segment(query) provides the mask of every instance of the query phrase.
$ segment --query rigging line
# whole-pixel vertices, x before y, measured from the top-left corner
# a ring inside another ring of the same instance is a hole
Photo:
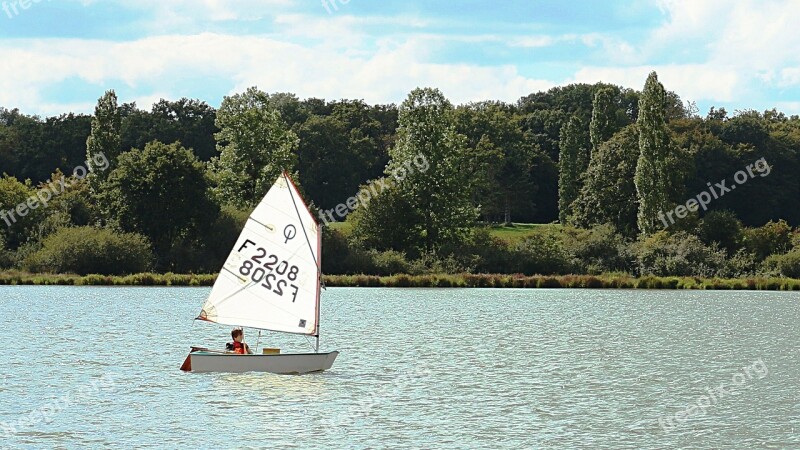
[[[250,220],[258,224],[267,229],[270,229],[270,226],[266,225],[255,219],[251,216],[248,217],[248,220]]]
[[[310,347],[311,349],[315,349],[314,343],[313,345],[309,340],[309,336],[307,334],[305,337],[307,343]]]
[[[243,282],[248,282],[247,278],[244,278],[240,276],[223,265],[222,271],[223,270],[224,270],[230,273]]]
[[[299,319],[303,319],[303,317],[297,315],[293,312],[282,308],[278,306],[274,304],[268,304],[269,306],[286,314],[293,318]],[[238,317],[227,316],[236,320],[240,320],[238,319],[247,320],[251,317]],[[275,324],[280,324],[280,322],[269,322],[265,321],[264,323]],[[285,332],[287,333],[296,334],[306,334],[304,333]],[[263,328],[264,330],[271,331],[275,331],[268,328]],[[228,297],[222,300],[228,300],[231,297]],[[242,290],[239,291],[231,295],[235,295]],[[261,328],[252,327],[249,328],[259,329]],[[258,300],[264,300],[263,298]],[[213,323],[218,323],[217,321]]]
[[[271,307],[285,313],[291,317],[298,319],[302,319],[302,317],[297,315],[293,312],[282,308],[274,304],[270,304]],[[216,306],[229,299],[233,296],[241,292],[249,287],[256,285],[258,283],[254,283],[245,287],[225,298],[219,301]],[[282,331],[277,331],[278,332],[293,334],[299,334],[309,336],[305,333]],[[249,319],[249,317],[242,317],[238,318],[234,317],[230,317],[236,320],[240,319],[245,320]],[[264,322],[271,324],[280,324],[280,322]],[[257,329],[258,330],[262,330],[261,328],[254,327],[250,326],[249,328]],[[271,329],[267,328],[263,328],[263,330],[271,331],[275,331]],[[215,321],[208,321],[214,323],[220,323]],[[196,317],[195,320],[199,320]]]
[[[250,287],[253,283],[248,283],[242,287],[232,293],[226,297],[219,300],[214,306],[220,305],[230,299],[237,295],[241,292]],[[234,274],[239,280],[245,281],[240,278]],[[208,298],[207,298],[203,306],[208,302]],[[234,273],[228,270],[228,272],[233,274]],[[194,319],[196,320],[200,317],[199,317]],[[202,306],[201,311],[202,313]],[[212,289],[213,291],[213,286]]]
[[[223,265],[222,270],[226,271],[241,281],[247,283],[245,286],[219,301],[216,305],[219,305],[245,290],[260,283],[261,282],[255,282],[243,277],[226,267],[227,262]],[[297,316],[293,313],[278,307],[275,308],[300,319],[303,317]],[[305,234],[305,230],[302,221],[299,217],[299,212],[295,203],[295,209],[298,215],[299,220]],[[267,228],[266,225],[250,217],[247,218]],[[312,258],[315,264],[319,267],[313,253],[312,251]],[[296,256],[299,248],[292,253],[292,257]],[[321,280],[321,269],[319,269],[319,280]],[[272,273],[275,269],[269,269],[268,274]],[[306,234],[307,243],[309,242]],[[294,199],[292,197],[293,202],[294,204]],[[289,189],[291,195],[291,189]]]
[[[237,279],[248,282],[246,284],[231,294],[219,300],[214,306],[216,307],[231,299],[235,296],[244,291],[252,287],[260,284],[260,282],[255,282],[251,280],[244,280],[233,272],[227,269],[225,270],[237,277]],[[292,317],[299,319],[303,319],[303,317],[297,315],[293,312],[282,308],[273,303],[268,303],[269,306],[273,308],[281,311],[287,314]],[[267,300],[259,297],[258,300],[265,301]],[[268,273],[272,273],[274,269],[270,269]]]
[[[236,295],[251,287],[258,285],[260,282],[255,282],[249,281],[248,283],[233,293],[226,297],[222,299],[214,305],[215,307],[220,305],[224,302],[230,299]],[[268,305],[273,308],[285,313],[291,317],[298,319],[303,319],[304,317],[299,316],[295,313],[291,311],[285,309],[273,303],[269,303]],[[267,299],[258,298],[258,300],[265,301]],[[287,332],[294,334],[302,334],[300,333]],[[271,268],[269,274],[274,270]],[[277,322],[266,322],[269,323],[279,323]]]
[[[282,174],[286,183],[299,222],[312,257],[318,270],[317,282],[319,286],[324,286],[322,270],[321,264],[318,260],[318,255],[315,255],[313,247],[311,244],[304,224],[293,192],[294,184],[284,170]],[[319,343],[320,315],[320,296],[319,287],[316,288],[316,305],[315,332],[317,340]],[[314,220],[312,215],[312,220],[316,225],[317,238],[319,239],[317,248],[320,252],[321,237],[321,226]],[[318,344],[314,351],[318,353]],[[306,206],[306,211],[311,214]]]
[[[308,237],[300,212],[293,194],[292,189],[293,183],[288,178],[285,172],[282,175],[286,180],[292,202],[302,229],[308,246],[315,264],[318,268],[319,281],[323,280],[322,279],[322,274],[321,267],[314,252],[313,248]],[[321,232],[319,225],[317,225],[317,233]]]

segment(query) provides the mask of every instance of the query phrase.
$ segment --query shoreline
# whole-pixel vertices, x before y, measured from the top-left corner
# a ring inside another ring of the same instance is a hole
[[[325,275],[323,279],[326,287],[381,287],[452,288],[567,288],[598,289],[678,289],[800,291],[800,279],[759,277],[732,279],[689,277],[659,277],[653,276],[635,277],[623,274],[585,275],[539,275],[465,274],[433,274],[415,275],[399,274],[387,276],[363,275]],[[186,286],[207,287],[212,286],[217,274],[206,274],[142,273],[123,276],[61,274],[38,274],[10,271],[0,273],[0,286],[13,285],[27,285],[40,286],[55,285],[78,286]]]

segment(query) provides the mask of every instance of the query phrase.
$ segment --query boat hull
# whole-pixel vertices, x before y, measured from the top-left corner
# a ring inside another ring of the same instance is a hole
[[[279,374],[301,374],[319,372],[330,369],[339,353],[338,351],[325,353],[289,354],[259,355],[249,355],[229,354],[199,351],[191,353],[188,358],[190,366],[189,371],[201,373],[216,372],[238,373],[251,372],[263,372]]]

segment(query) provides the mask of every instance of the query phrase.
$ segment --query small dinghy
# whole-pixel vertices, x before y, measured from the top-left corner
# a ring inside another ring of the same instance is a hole
[[[278,178],[263,199],[252,213],[220,273],[205,304],[196,320],[232,326],[279,332],[316,337],[315,353],[281,353],[276,349],[264,349],[264,354],[258,354],[258,342],[254,354],[245,355],[193,346],[181,369],[188,372],[267,372],[279,374],[302,374],[330,370],[339,352],[319,353],[319,325],[321,277],[321,234],[319,226],[285,171]]]

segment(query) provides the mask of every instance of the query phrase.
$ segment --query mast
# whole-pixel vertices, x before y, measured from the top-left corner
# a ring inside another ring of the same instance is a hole
[[[320,309],[321,287],[323,282],[321,261],[322,255],[322,234],[319,223],[314,219],[317,226],[317,253],[318,275],[319,279],[317,284],[316,303],[316,342],[315,353],[319,353],[320,333]]]
[[[322,249],[322,235],[320,225],[309,209],[302,198],[299,198],[301,204],[309,214],[311,220],[315,226],[317,238],[316,247],[316,254],[315,263],[317,267],[316,299],[315,310],[316,317],[315,320],[315,353],[319,353],[320,333],[320,303],[322,279],[322,269],[321,265]],[[294,196],[290,189],[290,194],[296,210],[298,214],[299,221],[310,250],[312,245],[305,231],[305,225],[299,212],[297,206]],[[288,175],[285,169],[281,175],[291,184],[295,191],[300,193],[293,181]],[[314,254],[312,249],[312,258]]]

